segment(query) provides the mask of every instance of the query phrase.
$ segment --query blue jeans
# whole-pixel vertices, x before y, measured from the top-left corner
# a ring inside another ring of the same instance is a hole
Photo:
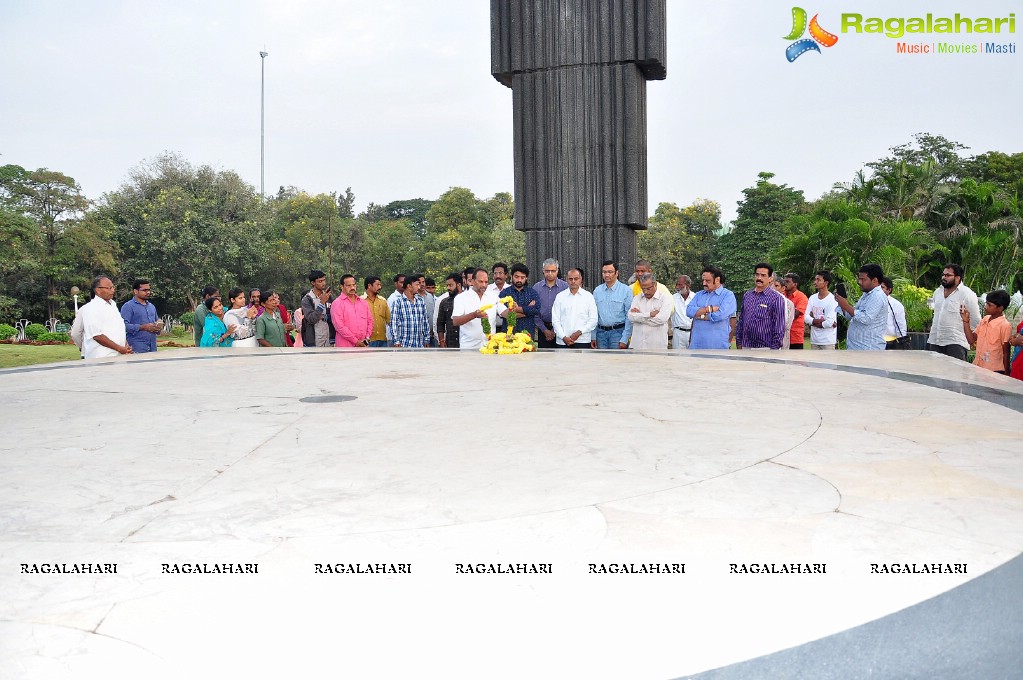
[[[609,330],[604,330],[599,327],[595,329],[595,336],[597,343],[597,349],[619,349],[619,344],[621,340],[624,328]]]
[[[370,341],[369,347],[390,347],[388,341],[384,340],[378,340],[374,341]]]

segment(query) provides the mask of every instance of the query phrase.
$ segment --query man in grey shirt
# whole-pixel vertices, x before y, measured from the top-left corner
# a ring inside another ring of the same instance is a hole
[[[303,316],[301,329],[303,345],[307,347],[330,347],[330,328],[327,321],[331,301],[330,290],[327,286],[324,272],[318,269],[310,271],[309,278],[313,288],[303,296],[301,305]]]

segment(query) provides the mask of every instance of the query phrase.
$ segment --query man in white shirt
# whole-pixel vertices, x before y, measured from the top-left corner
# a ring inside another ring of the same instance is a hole
[[[899,347],[893,347],[892,342],[908,334],[905,310],[904,305],[897,299],[892,296],[893,282],[889,277],[883,277],[881,287],[888,299],[889,310],[885,334],[885,339],[889,349]]]
[[[975,330],[980,321],[978,296],[962,282],[964,271],[959,264],[948,264],[944,268],[940,287],[933,294],[934,312],[932,326],[927,342],[927,349],[966,361],[970,345],[965,334],[960,310],[964,306],[968,312],[970,329]]]
[[[480,268],[475,271],[472,281],[473,285],[454,299],[451,322],[459,328],[459,348],[463,350],[477,350],[484,346],[487,342],[482,325],[481,319],[488,318],[492,332],[496,332],[497,306],[498,299],[494,293],[488,290],[488,275],[485,269]],[[488,304],[494,305],[485,311],[480,311],[480,308]]]
[[[508,284],[509,272],[508,266],[504,263],[498,262],[493,265],[491,272],[493,282],[488,285],[488,292],[492,292],[497,299],[503,298],[502,291],[512,284]],[[497,320],[497,326],[493,332],[506,332],[507,328],[505,318],[499,316]]]
[[[672,314],[672,300],[659,289],[654,276],[648,272],[639,276],[641,293],[634,297],[628,316],[632,326],[630,349],[650,349],[665,350],[667,341],[665,329]]]
[[[838,304],[836,299],[829,289],[832,278],[831,272],[824,270],[815,273],[814,284],[818,294],[809,297],[806,311],[804,315],[804,321],[810,328],[811,350],[834,350],[837,344],[837,324]]]
[[[403,294],[406,274],[398,274],[393,277],[394,290],[387,299],[387,305],[391,316],[393,316],[395,303]],[[393,337],[390,323],[385,328],[388,345],[393,345]]]
[[[552,322],[558,346],[579,349],[590,349],[591,335],[596,328],[598,320],[598,313],[593,295],[582,287],[583,272],[577,268],[569,270],[566,279],[569,287],[556,296],[552,310]]]
[[[677,277],[676,292],[673,296],[673,311],[671,316],[672,336],[672,349],[688,349],[693,320],[687,316],[687,308],[689,303],[696,296],[691,287],[691,278],[684,274]]]
[[[125,323],[119,312],[116,304],[113,300],[115,288],[111,279],[105,276],[99,276],[92,282],[93,298],[79,310],[84,330],[84,339],[82,351],[84,359],[113,357],[119,354],[132,354],[132,347],[127,344]]]

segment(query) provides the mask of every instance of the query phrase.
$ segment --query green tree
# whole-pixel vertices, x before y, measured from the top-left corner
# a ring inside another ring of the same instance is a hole
[[[64,174],[44,168],[30,171],[14,164],[0,167],[0,207],[30,220],[38,231],[30,235],[23,232],[11,250],[22,251],[26,259],[19,269],[26,274],[25,263],[36,264],[32,273],[41,275],[42,296],[28,294],[29,301],[42,299],[46,318],[64,317],[62,305],[66,300],[70,286],[100,269],[112,271],[115,265],[111,245],[104,231],[91,224],[83,224],[81,218],[90,204],[75,179]],[[38,290],[31,275],[29,280],[20,282]],[[5,227],[24,227],[24,221],[19,226],[7,219]],[[23,289],[18,296],[24,299],[29,291]],[[30,301],[25,311],[35,307]],[[18,236],[18,232],[7,232],[12,236]]]
[[[225,290],[233,286],[254,283],[255,274],[265,270],[273,237],[269,222],[269,212],[252,186],[246,183],[233,171],[219,171],[207,166],[195,167],[176,155],[167,153],[137,167],[130,173],[128,181],[115,191],[105,195],[97,211],[97,219],[112,226],[123,254],[122,273],[123,279],[146,278],[152,281],[162,303],[161,312],[178,312],[196,305],[201,287],[212,284]]]
[[[786,220],[804,210],[805,204],[802,191],[791,188],[784,184],[779,185],[770,181],[774,174],[769,172],[760,172],[756,185],[743,190],[744,199],[739,202],[733,230],[719,238],[716,245],[714,259],[729,283],[750,281],[753,274],[753,265],[765,259],[779,245],[785,234],[784,224]]]
[[[666,281],[682,274],[688,274],[696,281],[703,266],[710,263],[711,253],[716,240],[716,234],[720,229],[720,206],[714,201],[699,199],[681,210],[675,203],[661,202],[649,220],[648,229],[638,233],[638,253],[641,258],[649,260],[658,276]]]
[[[808,279],[816,271],[829,270],[845,281],[854,281],[859,267],[867,262],[878,263],[889,277],[916,280],[921,261],[927,261],[938,245],[920,220],[893,220],[877,218],[865,206],[841,199],[827,198],[814,203],[808,213],[791,217],[785,224],[786,235],[771,255],[770,259],[779,271],[793,271]]]
[[[308,288],[307,273],[313,269],[323,269],[327,274],[329,284],[339,291],[338,275],[353,271],[359,262],[363,233],[352,218],[341,217],[341,213],[350,214],[347,204],[348,198],[330,194],[311,195],[292,188],[285,193],[281,193],[270,203],[271,221],[269,245],[270,249],[265,269],[256,274],[260,285],[277,290],[287,304],[294,305]]]
[[[488,268],[496,261],[514,262],[525,260],[525,238],[513,228],[514,208],[511,194],[499,193],[489,199],[480,200],[468,189],[454,186],[435,201],[426,215],[427,227],[423,242],[423,271],[434,278],[443,278],[450,270],[473,266]]]

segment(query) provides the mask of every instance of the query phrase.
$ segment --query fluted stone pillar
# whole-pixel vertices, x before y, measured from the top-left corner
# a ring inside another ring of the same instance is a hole
[[[515,227],[526,232],[527,264],[538,279],[542,260],[555,256],[565,269],[576,266],[584,268],[588,288],[600,283],[600,262],[612,258],[626,274],[631,272],[636,258],[636,230],[647,228],[646,136],[646,80],[665,78],[665,0],[491,0],[492,72],[496,79],[513,90],[515,194]]]

